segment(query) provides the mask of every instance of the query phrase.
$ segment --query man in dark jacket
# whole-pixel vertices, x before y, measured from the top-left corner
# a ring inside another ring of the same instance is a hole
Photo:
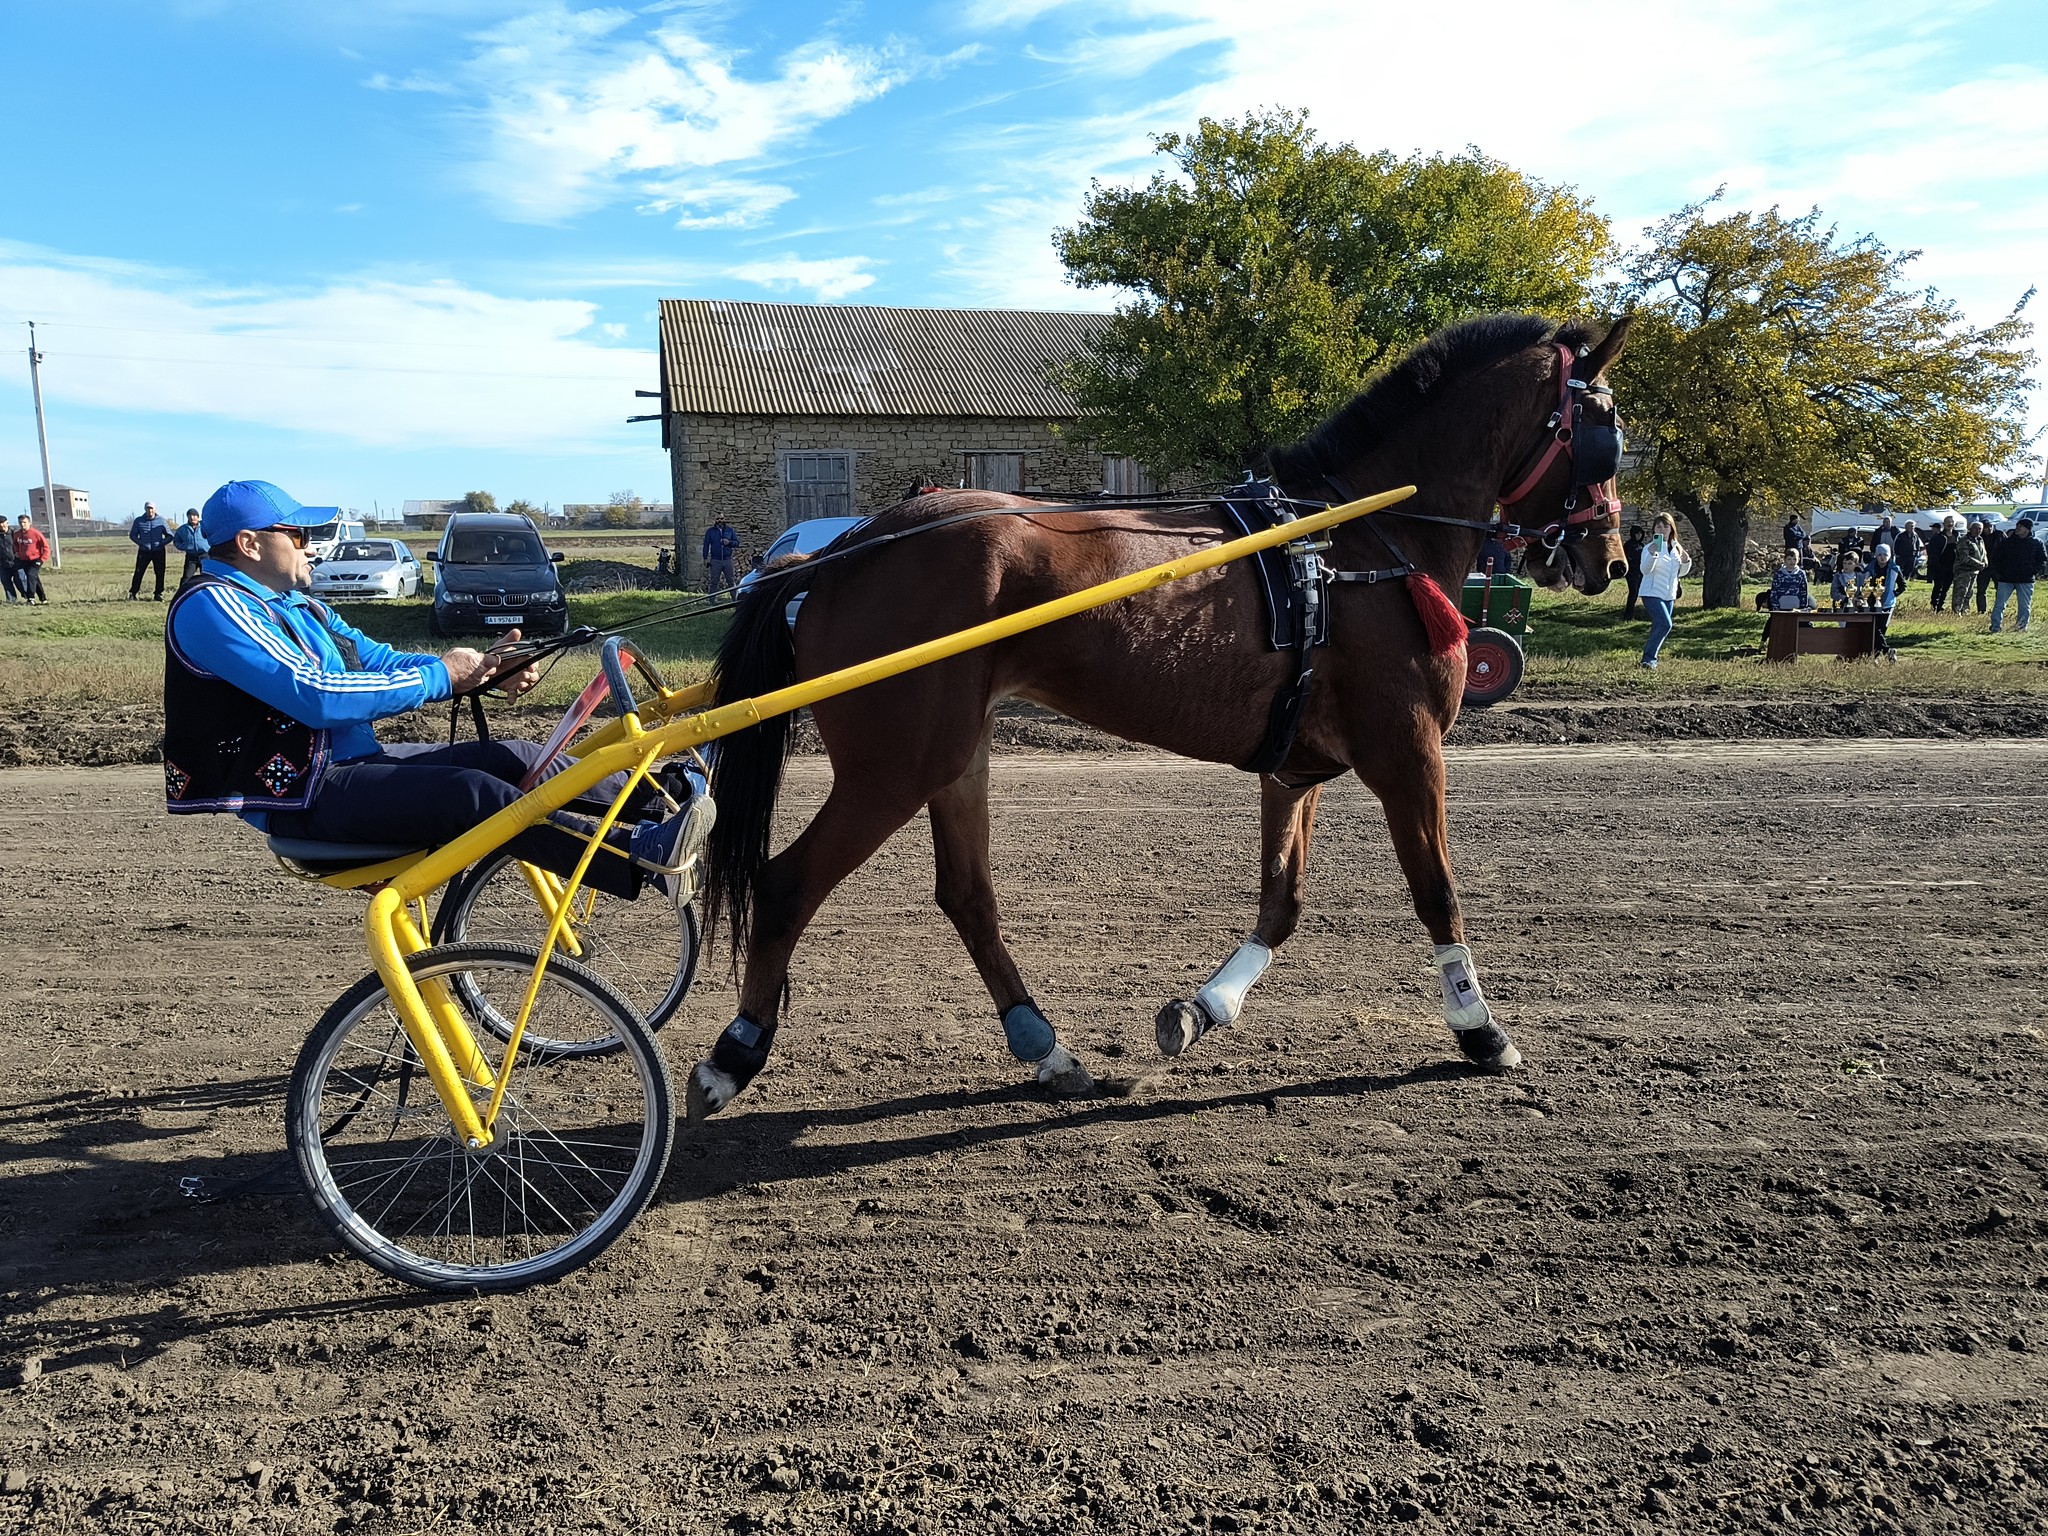
[[[1926,573],[1932,585],[1930,600],[1932,609],[1938,613],[1944,610],[1950,588],[1954,578],[1956,529],[1955,518],[1944,519],[1943,525],[1929,531],[1926,542]]]
[[[1996,587],[1996,596],[1991,617],[1990,632],[2000,631],[2008,597],[2016,597],[2017,630],[2024,633],[2029,627],[2033,584],[2048,564],[2048,548],[2034,537],[2032,519],[2022,517],[1991,553],[1989,569]]]
[[[199,574],[208,550],[201,527],[199,508],[188,508],[185,522],[172,532],[172,544],[185,556],[179,584]]]
[[[1916,524],[1909,521],[1900,529],[1894,544],[1894,557],[1902,584],[1909,582],[1920,573],[1919,561],[1922,544],[1921,534]]]
[[[2008,535],[1997,527],[1986,527],[1984,536],[1987,564],[1977,572],[1975,597],[1976,611],[1981,614],[1987,611],[1989,593],[1993,579],[1992,571],[1997,559],[1997,550]]]
[[[159,516],[153,503],[146,503],[143,514],[132,521],[129,536],[137,551],[129,596],[131,601],[138,600],[146,568],[154,571],[154,601],[162,602],[163,598],[167,552],[172,536],[168,524]]]
[[[1624,618],[1633,618],[1639,600],[1642,581],[1641,557],[1645,542],[1644,530],[1638,525],[1631,527],[1624,541],[1624,554],[1627,565],[1627,598],[1624,608]]]

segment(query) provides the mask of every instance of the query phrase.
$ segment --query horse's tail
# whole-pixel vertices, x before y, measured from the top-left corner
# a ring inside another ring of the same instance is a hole
[[[791,715],[781,714],[718,741],[711,782],[718,813],[709,841],[705,889],[706,945],[715,938],[722,917],[729,925],[735,976],[750,941],[756,876],[768,857],[773,819],[791,739]],[[715,660],[716,701],[721,705],[765,693],[796,681],[796,663],[786,611],[790,602],[808,589],[814,572],[804,563],[793,562],[756,583],[741,599]]]

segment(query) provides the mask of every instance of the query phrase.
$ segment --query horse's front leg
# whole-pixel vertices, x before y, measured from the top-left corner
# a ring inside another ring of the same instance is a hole
[[[1393,845],[1408,884],[1415,909],[1434,941],[1434,966],[1440,981],[1444,1016],[1465,1056],[1476,1064],[1503,1069],[1518,1066],[1523,1058],[1492,1015],[1483,995],[1471,951],[1465,943],[1462,917],[1449,858],[1443,761],[1440,749],[1432,738],[1375,788],[1383,805]]]
[[[1295,930],[1302,912],[1307,858],[1321,787],[1289,788],[1268,775],[1261,778],[1261,896],[1259,920],[1255,932],[1235,949],[1192,999],[1176,999],[1163,1006],[1156,1018],[1156,1038],[1161,1053],[1177,1057],[1211,1029],[1229,1026],[1239,1017],[1248,991],[1270,965],[1274,952]]]

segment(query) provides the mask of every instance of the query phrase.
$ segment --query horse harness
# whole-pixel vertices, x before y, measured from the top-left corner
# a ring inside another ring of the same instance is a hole
[[[1390,508],[1366,525],[1397,563],[1367,570],[1336,570],[1320,558],[1332,545],[1328,536],[1297,541],[1260,554],[1255,562],[1268,606],[1271,648],[1292,654],[1294,676],[1274,697],[1262,746],[1239,767],[1299,788],[1337,775],[1281,776],[1279,770],[1293,748],[1313,680],[1312,650],[1328,640],[1329,587],[1333,583],[1375,584],[1424,574],[1387,531],[1384,519],[1397,518],[1472,529],[1497,535],[1512,552],[1534,541],[1554,553],[1568,537],[1585,537],[1592,525],[1619,526],[1620,503],[1612,485],[1620,465],[1623,438],[1618,423],[1585,423],[1584,402],[1590,394],[1612,399],[1609,387],[1573,377],[1576,359],[1570,346],[1558,343],[1558,403],[1496,502],[1502,512],[1528,496],[1569,449],[1573,476],[1560,519],[1532,531],[1496,516],[1488,521],[1450,518]],[[1298,507],[1321,505],[1289,499],[1271,480],[1249,476],[1224,499],[1225,514],[1247,534],[1295,519]],[[1358,492],[1334,471],[1321,477],[1342,502],[1358,500]]]

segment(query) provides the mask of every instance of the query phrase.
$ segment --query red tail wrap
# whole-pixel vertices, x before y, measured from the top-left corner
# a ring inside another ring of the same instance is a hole
[[[1430,576],[1416,571],[1405,579],[1414,605],[1424,624],[1432,654],[1445,655],[1463,651],[1466,645],[1467,625],[1465,618]]]

